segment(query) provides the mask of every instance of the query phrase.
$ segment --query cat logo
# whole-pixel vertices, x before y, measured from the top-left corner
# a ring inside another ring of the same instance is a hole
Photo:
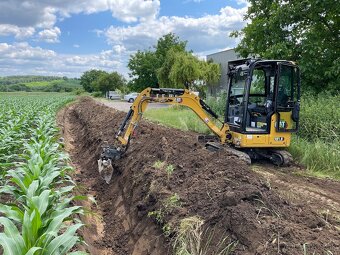
[[[278,142],[280,141],[284,141],[284,137],[274,137],[274,140]]]
[[[279,124],[279,128],[282,129],[286,129],[288,127],[288,123],[284,120],[280,120]]]

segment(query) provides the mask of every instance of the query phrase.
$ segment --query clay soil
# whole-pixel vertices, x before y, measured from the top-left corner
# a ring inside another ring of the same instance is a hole
[[[77,192],[92,199],[81,202],[89,212],[82,218],[86,225],[81,232],[87,244],[82,248],[93,254],[116,254],[151,255],[174,254],[173,248],[182,220],[194,216],[204,221],[202,239],[207,254],[217,254],[222,248],[230,243],[237,244],[232,254],[304,254],[303,247],[307,248],[307,254],[340,254],[340,184],[334,181],[300,177],[295,174],[301,169],[278,169],[264,164],[249,166],[227,151],[212,152],[205,149],[203,145],[197,142],[197,134],[169,128],[146,121],[142,121],[126,155],[115,164],[115,171],[111,183],[107,184],[99,176],[97,169],[97,161],[104,141],[115,144],[114,134],[126,114],[96,102],[89,98],[83,98],[78,102],[62,110],[57,117],[65,142],[65,146],[76,169],[74,179],[78,186]]]

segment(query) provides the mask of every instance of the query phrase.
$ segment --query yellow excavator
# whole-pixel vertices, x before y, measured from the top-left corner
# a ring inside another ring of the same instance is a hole
[[[228,62],[228,69],[229,83],[227,87],[226,108],[223,122],[219,117],[207,104],[194,93],[186,89],[160,88],[147,88],[142,91],[135,100],[116,134],[119,146],[105,145],[98,161],[98,167],[101,175],[108,184],[112,176],[114,161],[120,159],[128,149],[132,135],[149,103],[158,103],[190,107],[215,135],[201,136],[197,139],[206,142],[206,147],[211,150],[226,149],[247,162],[258,159],[269,159],[274,165],[285,166],[291,164],[292,156],[284,149],[290,145],[292,133],[298,131],[300,106],[300,74],[298,66],[293,62],[281,60],[244,59]],[[218,121],[222,122],[220,126],[216,125]]]

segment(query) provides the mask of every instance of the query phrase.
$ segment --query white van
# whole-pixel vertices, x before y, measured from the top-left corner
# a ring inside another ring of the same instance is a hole
[[[121,98],[120,94],[118,92],[114,91],[108,91],[106,94],[106,98],[113,100],[120,100]]]

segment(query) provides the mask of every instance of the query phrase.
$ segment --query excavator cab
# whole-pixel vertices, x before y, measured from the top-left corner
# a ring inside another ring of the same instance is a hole
[[[234,61],[228,63],[229,71],[229,83],[227,92],[227,96],[225,116],[225,123],[228,124],[234,140],[233,142],[236,147],[248,149],[249,155],[253,152],[258,155],[267,156],[263,151],[256,150],[256,148],[269,147],[274,148],[290,146],[291,133],[298,131],[299,121],[300,99],[300,84],[299,67],[292,62],[277,60],[254,60],[247,59]],[[252,155],[254,159],[257,155]]]

